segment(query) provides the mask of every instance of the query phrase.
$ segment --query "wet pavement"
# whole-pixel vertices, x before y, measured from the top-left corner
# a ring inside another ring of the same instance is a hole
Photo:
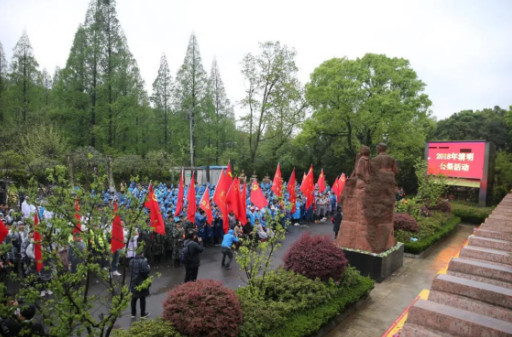
[[[437,245],[425,258],[404,257],[404,263],[402,267],[381,283],[377,283],[371,293],[368,301],[327,335],[327,337],[339,337],[343,336],[360,337],[381,337],[402,312],[419,293],[422,289],[429,288],[433,278],[439,270],[447,265],[449,261],[459,250],[467,238],[473,231],[474,226],[461,224],[454,233]],[[151,294],[147,299],[147,306],[152,318],[162,316],[162,304],[166,297],[169,290],[183,282],[185,272],[184,267],[173,267],[170,261],[165,261],[157,265],[152,265],[152,274],[158,273],[162,275],[154,280],[150,290]],[[212,279],[221,281],[224,285],[234,289],[245,285],[243,273],[238,267],[234,258],[231,271],[220,267],[222,255],[220,246],[206,248],[201,257],[201,265],[199,269],[198,279]],[[283,264],[282,258],[290,246],[305,232],[325,235],[334,238],[330,221],[324,223],[303,225],[290,228],[282,245],[273,256],[272,263],[273,268]],[[130,319],[130,310],[128,307],[116,323],[116,327],[128,328],[136,319]]]
[[[151,318],[160,317],[163,309],[162,305],[166,297],[169,290],[183,282],[185,274],[185,267],[174,267],[170,260],[155,265],[151,265],[153,275],[160,273],[160,277],[154,279],[150,289],[150,295],[146,300],[147,309],[151,314]],[[234,258],[229,271],[221,267],[221,263],[222,255],[220,246],[206,247],[200,258],[201,264],[199,268],[198,279],[212,279],[221,281],[226,286],[233,289],[246,285],[244,274],[238,267]],[[334,234],[332,230],[332,224],[329,220],[325,222],[317,224],[306,224],[298,226],[290,226],[285,239],[279,248],[274,254],[272,260],[272,269],[284,264],[282,258],[292,244],[305,232],[316,234],[328,235],[334,239]],[[128,328],[131,324],[140,318],[131,319],[131,313],[128,307],[116,322],[116,327]],[[139,307],[139,303],[137,303],[137,311],[140,316]]]
[[[435,247],[430,254],[423,258],[404,257],[404,263],[402,267],[381,283],[376,283],[375,287],[370,294],[370,299],[325,337],[340,337],[344,336],[357,337],[381,337],[422,289],[429,289],[433,279],[440,269],[444,268],[460,249],[468,237],[473,231],[474,226],[470,225],[460,224],[455,232]]]

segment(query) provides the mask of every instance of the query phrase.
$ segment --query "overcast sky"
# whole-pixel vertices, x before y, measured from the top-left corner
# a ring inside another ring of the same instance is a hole
[[[358,58],[367,53],[383,53],[390,57],[400,57],[408,59],[421,80],[427,84],[426,91],[433,103],[432,112],[439,120],[463,109],[481,109],[497,105],[508,109],[512,102],[512,1],[475,1],[461,0],[417,1],[267,0],[248,1],[242,0],[192,0],[182,1],[160,0],[117,0],[117,13],[131,51],[137,61],[149,93],[157,72],[161,55],[166,53],[173,76],[183,62],[187,45],[192,32],[196,33],[205,69],[209,74],[212,60],[216,57],[229,99],[235,104],[243,98],[245,86],[241,73],[241,59],[249,52],[258,53],[258,42],[277,40],[297,51],[296,63],[299,69],[299,79],[306,84],[311,72],[324,61],[334,57]],[[41,68],[53,73],[56,66],[64,67],[78,24],[84,22],[89,0],[0,0],[0,40],[9,62],[14,46],[25,29]],[[238,106],[237,114],[244,113]]]

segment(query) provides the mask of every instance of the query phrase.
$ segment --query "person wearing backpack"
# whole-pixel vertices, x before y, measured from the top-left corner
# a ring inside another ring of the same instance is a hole
[[[141,290],[140,286],[149,276],[150,271],[150,267],[147,260],[141,252],[141,254],[137,253],[131,260],[129,265],[131,273],[130,288],[131,293],[132,291],[131,308],[131,318],[136,318],[136,305],[137,299],[140,299],[141,318],[146,318],[151,314],[146,311],[146,298],[149,294],[149,285]]]
[[[180,258],[185,266],[185,270],[186,270],[184,282],[196,281],[200,264],[199,255],[203,252],[204,248],[201,244],[201,238],[197,238],[195,231],[187,231],[186,237]]]

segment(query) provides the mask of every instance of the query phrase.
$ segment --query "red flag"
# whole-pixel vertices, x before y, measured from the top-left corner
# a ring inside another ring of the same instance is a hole
[[[151,227],[153,227],[156,233],[163,235],[165,234],[165,227],[163,219],[160,210],[158,202],[154,193],[152,185],[150,183],[148,190],[147,200],[144,205],[145,207],[149,208],[150,212],[150,219]]]
[[[195,223],[196,203],[195,187],[194,178],[194,174],[192,173],[189,187],[187,195],[188,208],[187,211],[187,218],[190,222]]]
[[[255,178],[254,180],[251,189],[250,201],[257,207],[260,209],[262,209],[268,205],[268,202],[263,193],[256,180]]]
[[[230,186],[233,181],[234,177],[231,166],[230,162],[228,162],[228,164],[226,172],[227,179],[228,183],[228,187]]]
[[[306,209],[310,209],[308,208],[313,204],[314,200],[314,189],[313,166],[311,165],[307,175],[302,181],[300,189],[304,195],[307,199],[306,204]]]
[[[290,177],[287,187],[289,195],[289,200],[292,205],[292,212],[295,212],[296,210],[296,185],[295,172],[295,168],[294,168]]]
[[[184,200],[184,176],[183,171],[182,169],[180,180],[178,194],[178,198],[175,212],[174,216],[177,217],[179,216],[183,207]]]
[[[205,211],[207,216],[207,220],[208,224],[212,225],[213,220],[213,216],[211,206],[209,194],[209,189],[207,186],[200,202],[199,207]]]
[[[124,234],[120,216],[118,214],[118,210],[117,199],[114,203],[114,217],[112,225],[111,242],[111,249],[112,253],[116,252],[116,251],[125,247],[124,238]]]
[[[36,268],[37,272],[40,272],[43,267],[42,255],[41,246],[41,236],[38,230],[39,224],[39,218],[37,214],[37,212],[35,212],[34,217],[34,237],[33,235],[34,242],[34,251],[36,263]]]
[[[240,199],[240,194],[239,181],[237,177],[236,177],[230,187],[227,193],[226,199],[227,209],[229,213],[232,212],[234,213],[236,218],[239,219],[240,215],[240,204],[239,206]]]
[[[344,173],[343,172],[339,180],[338,181],[338,193],[337,198],[338,196],[338,203],[343,192],[346,181],[346,177]]]
[[[323,170],[324,169],[322,169],[319,177],[317,183],[319,189],[319,193],[323,193],[325,191],[326,187],[325,180],[325,176]]]
[[[228,174],[222,171],[218,181],[216,187],[213,198],[213,200],[217,205],[220,209],[223,216],[223,227],[224,233],[228,233],[229,228],[229,224],[226,203],[226,196],[230,185],[229,180]]]
[[[246,183],[244,182],[243,186],[242,191],[240,194],[239,211],[240,215],[239,220],[243,226],[245,226],[247,222],[247,204],[246,199],[247,201],[246,192]]]
[[[73,229],[73,235],[81,232],[81,223],[80,225],[81,216],[79,212],[80,210],[79,201],[78,197],[76,197],[75,204],[75,208],[76,212],[74,216],[76,220],[76,223]]]
[[[339,185],[339,179],[337,176],[332,186],[332,191],[336,194],[334,195],[338,196],[338,192],[339,188],[338,183]]]
[[[276,196],[281,197],[282,195],[282,179],[281,175],[280,164],[278,163],[274,177],[272,187],[271,189]]]
[[[8,230],[4,223],[0,218],[0,243],[2,243],[8,234]]]

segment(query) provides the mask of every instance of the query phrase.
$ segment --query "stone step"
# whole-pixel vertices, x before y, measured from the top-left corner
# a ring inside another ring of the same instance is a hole
[[[504,232],[486,229],[480,229],[474,232],[475,237],[476,236],[489,238],[502,240],[512,242],[512,232]]]
[[[449,262],[448,270],[459,272],[467,274],[476,275],[488,278],[507,282],[512,283],[512,267],[506,265],[491,263],[486,261],[482,261],[463,258],[454,258]]]
[[[434,302],[454,307],[460,309],[487,315],[497,319],[507,321],[512,323],[512,310],[498,306],[489,304],[481,301],[466,297],[444,292],[442,291],[430,290],[428,300]]]
[[[469,244],[470,245],[471,245],[488,248],[499,250],[510,251],[512,251],[512,244],[509,242],[504,240],[488,238],[481,237],[474,235],[470,235],[468,240]]]
[[[482,247],[474,246],[466,246],[461,249],[459,257],[486,261],[508,265],[512,265],[512,252],[510,252]]]
[[[512,315],[512,290],[494,285],[473,280],[439,273],[433,281],[431,286],[431,290],[438,291],[455,295],[461,296],[486,303],[491,306],[497,306],[509,309],[509,310]],[[444,305],[449,303],[440,302]],[[490,316],[495,317],[492,314]]]
[[[485,219],[484,222],[484,223],[489,224],[495,226],[499,226],[504,228],[505,230],[510,228],[508,227],[512,226],[512,224],[511,217],[507,217],[506,219],[501,218],[497,218],[490,215],[490,216]]]
[[[512,336],[512,323],[489,317],[476,313],[425,300],[419,300],[410,308],[406,325],[410,323],[416,325],[425,327],[431,330],[438,330],[450,335],[464,337],[479,337],[483,336],[490,337],[508,337]]]
[[[500,214],[490,214],[486,219],[486,221],[501,222],[508,224],[512,223],[511,222],[511,217]]]
[[[492,223],[485,221],[487,222],[482,223],[479,228],[482,229],[500,232],[507,233],[512,233],[512,222],[508,224],[502,222],[498,223]]]
[[[475,275],[468,274],[460,272],[452,271],[448,270],[445,274],[463,278],[464,278],[480,282],[487,283],[501,287],[505,288],[512,289],[512,283],[504,281],[491,279],[486,277]]]
[[[442,332],[438,330],[434,330],[424,326],[420,325],[414,324],[407,322],[400,331],[400,337],[453,337],[454,335],[449,334]]]

